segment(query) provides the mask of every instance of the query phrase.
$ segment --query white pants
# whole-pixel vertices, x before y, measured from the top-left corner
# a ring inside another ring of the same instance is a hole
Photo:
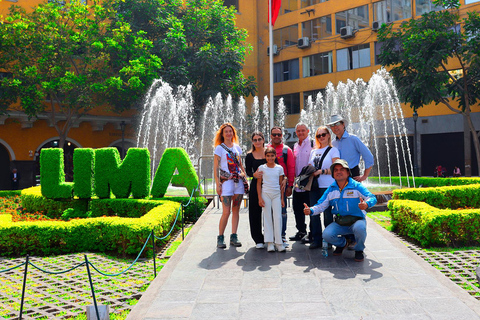
[[[262,191],[262,197],[265,203],[265,206],[262,211],[263,215],[264,227],[264,242],[273,242],[276,244],[283,244],[281,233],[282,229],[282,208],[281,203],[280,192],[274,193],[270,193]]]

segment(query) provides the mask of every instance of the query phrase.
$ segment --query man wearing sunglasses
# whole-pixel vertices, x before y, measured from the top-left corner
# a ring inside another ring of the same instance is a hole
[[[350,167],[351,176],[352,176],[354,180],[361,182],[367,179],[374,163],[374,159],[372,153],[358,137],[347,132],[346,127],[348,124],[347,120],[340,115],[332,115],[328,124],[327,124],[336,136],[336,139],[332,143],[340,152],[340,158],[346,160]],[[365,169],[363,175],[361,175],[359,165],[361,156],[363,158],[365,165]]]
[[[268,146],[273,147],[276,151],[277,159],[279,164],[283,167],[285,175],[287,179],[288,185],[285,191],[285,204],[286,202],[286,197],[292,196],[292,190],[294,182],[295,174],[295,162],[294,155],[291,149],[287,146],[283,144],[283,128],[276,126],[271,129],[271,142]],[[285,246],[288,246],[288,244],[285,237],[286,233],[287,217],[287,211],[286,206],[282,208],[282,238]]]

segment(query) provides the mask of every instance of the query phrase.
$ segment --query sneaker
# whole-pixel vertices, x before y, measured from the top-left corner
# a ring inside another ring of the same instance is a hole
[[[293,236],[289,237],[289,240],[292,241],[299,241],[303,239],[304,236],[305,238],[306,233],[304,232],[297,232],[295,236]]]
[[[349,245],[349,241],[347,240],[346,239],[346,243],[343,247],[337,246],[333,253],[334,256],[338,256],[342,255],[342,253],[347,246]]]
[[[218,235],[217,238],[217,247],[220,248],[226,248],[226,245],[224,241],[224,235]]]
[[[357,262],[361,262],[364,261],[364,255],[363,251],[355,251],[355,256],[354,260]]]
[[[285,248],[290,246],[289,245],[289,244],[284,236],[282,238],[283,245]]]
[[[230,245],[236,247],[241,247],[242,245],[240,241],[238,241],[238,239],[237,234],[231,234],[230,237]]]
[[[257,243],[255,247],[257,249],[264,249],[265,247],[264,243]]]
[[[301,241],[303,244],[310,243],[311,241],[310,242],[310,237],[307,233],[307,235],[305,235]]]
[[[275,244],[276,249],[279,253],[280,252],[286,251],[286,249],[284,245],[285,244]]]
[[[309,249],[317,249],[322,247],[322,244],[321,244],[314,242],[309,245]]]
[[[275,250],[274,244],[271,242],[269,242],[267,246],[267,251],[270,252],[274,252]]]

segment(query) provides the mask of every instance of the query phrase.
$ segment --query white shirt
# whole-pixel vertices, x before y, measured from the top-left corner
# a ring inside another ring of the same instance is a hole
[[[270,168],[266,165],[268,164],[264,164],[259,167],[258,171],[263,172],[262,181],[262,192],[273,193],[280,193],[281,189],[280,190],[279,178],[284,175],[284,171],[282,165],[275,164],[275,168]]]
[[[215,149],[214,154],[217,155],[221,158],[220,168],[225,171],[232,173],[236,172],[240,173],[240,168],[237,168],[233,159],[224,148],[220,145],[218,145]],[[242,151],[239,145],[235,144],[234,144],[232,148],[230,148],[226,147],[233,152],[236,156],[239,164],[241,160],[240,156],[242,152]]]
[[[333,146],[323,160],[322,167],[320,168],[317,167],[319,164],[321,158],[326,150],[328,146],[320,149],[312,149],[310,156],[309,164],[313,165],[317,170],[322,169],[329,169],[332,164],[332,158],[339,158],[340,156],[339,150]],[[317,181],[320,188],[327,188],[335,181],[330,174],[320,174]]]

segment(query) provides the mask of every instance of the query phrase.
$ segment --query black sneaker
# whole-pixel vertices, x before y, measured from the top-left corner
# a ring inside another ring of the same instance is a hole
[[[309,249],[317,249],[322,247],[322,245],[323,244],[314,242],[309,245]]]
[[[364,255],[363,251],[355,251],[355,256],[354,260],[357,262],[361,262],[364,261]]]
[[[303,239],[303,237],[307,234],[303,232],[297,232],[295,236],[293,236],[289,237],[289,240],[292,241],[299,241]]]
[[[305,235],[301,241],[303,244],[309,243],[311,242],[310,237],[312,237],[308,234],[306,235]]]
[[[348,245],[349,244],[348,240],[347,240],[345,245],[343,247],[337,246],[333,253],[334,256],[338,256],[342,255],[342,254],[344,250]]]

